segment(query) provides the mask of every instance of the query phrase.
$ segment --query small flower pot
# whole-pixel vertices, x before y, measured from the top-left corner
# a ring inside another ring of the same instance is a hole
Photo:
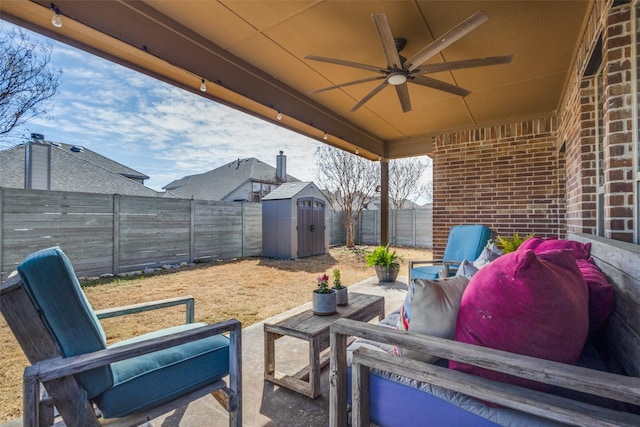
[[[316,315],[331,315],[337,313],[337,304],[336,291],[331,288],[329,293],[320,293],[315,290],[313,292],[313,298],[312,302],[313,306],[313,313]]]
[[[343,287],[339,289],[336,289],[336,293],[337,305],[340,306],[344,306],[348,305],[348,298],[347,287]]]
[[[399,267],[397,266],[388,267],[377,265],[375,267],[377,276],[380,282],[395,282],[397,278],[399,271]]]

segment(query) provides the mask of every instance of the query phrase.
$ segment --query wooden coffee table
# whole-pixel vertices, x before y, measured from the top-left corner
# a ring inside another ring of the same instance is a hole
[[[329,355],[320,353],[329,347],[330,336],[329,331],[331,324],[338,319],[345,318],[367,322],[377,316],[379,321],[385,317],[384,297],[350,292],[349,297],[349,306],[339,307],[336,314],[328,316],[322,316],[314,315],[311,308],[303,312],[277,322],[264,324],[264,378],[271,382],[290,389],[312,398],[317,397],[320,393],[320,371],[329,361]],[[309,365],[293,375],[286,375],[275,370],[275,341],[283,336],[289,336],[308,341],[309,345]]]

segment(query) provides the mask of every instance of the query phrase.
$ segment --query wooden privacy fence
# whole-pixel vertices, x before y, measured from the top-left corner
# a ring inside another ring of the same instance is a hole
[[[415,247],[432,248],[432,229],[433,225],[432,216],[432,206],[428,205],[417,209],[390,210],[389,221],[389,240],[391,245]],[[363,211],[356,227],[356,233],[355,240],[356,244],[376,245],[380,244],[380,210],[366,210]],[[336,212],[330,211],[330,245],[343,245],[346,240],[342,211]]]
[[[28,254],[47,247],[60,246],[70,258],[79,276],[95,276],[107,273],[115,274],[147,268],[203,260],[236,258],[246,256],[260,256],[262,252],[262,208],[260,203],[219,202],[168,198],[0,188],[0,279],[4,280]],[[390,243],[398,246],[432,247],[432,210],[430,206],[418,209],[391,210],[390,215]],[[380,210],[364,211],[357,227],[356,243],[376,245],[380,243]],[[341,214],[330,211],[330,245],[340,245],[346,243]]]
[[[0,188],[0,254],[1,280],[5,279],[27,255],[39,249],[59,245],[70,258],[79,276],[87,276],[136,270],[176,263],[210,259],[227,259],[245,256],[260,256],[262,248],[262,212],[260,203],[220,202],[166,198]]]

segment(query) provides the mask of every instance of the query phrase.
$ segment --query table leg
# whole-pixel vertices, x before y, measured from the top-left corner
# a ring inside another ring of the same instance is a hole
[[[310,397],[315,398],[320,394],[320,337],[319,335],[309,339],[309,385]]]
[[[275,334],[271,332],[265,330],[263,336],[264,334],[264,375],[265,379],[270,379],[274,378],[275,368]]]

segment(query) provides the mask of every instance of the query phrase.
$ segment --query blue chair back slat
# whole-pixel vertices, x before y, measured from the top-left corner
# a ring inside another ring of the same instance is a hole
[[[451,228],[447,244],[445,250],[443,258],[446,261],[450,260],[459,261],[465,260],[472,261],[476,260],[491,237],[492,235],[491,229],[483,225],[476,224],[474,225],[459,225]]]
[[[90,304],[81,288],[73,268],[69,260],[58,246],[36,252],[28,256],[17,268],[19,274],[31,299],[58,346],[63,356],[68,357],[106,349],[106,339],[104,331]],[[110,367],[102,367],[75,376],[77,380],[92,398],[103,392],[111,386],[113,381]]]

